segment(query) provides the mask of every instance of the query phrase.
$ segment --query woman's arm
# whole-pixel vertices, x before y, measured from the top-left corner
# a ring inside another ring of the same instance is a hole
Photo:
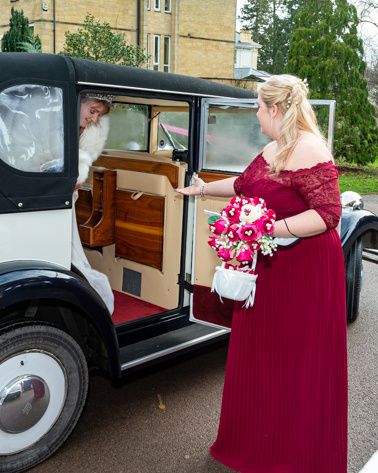
[[[336,228],[341,218],[341,205],[337,170],[331,162],[326,162],[319,167],[314,167],[305,172],[301,172],[294,175],[292,181],[293,186],[307,204],[308,210],[301,213],[276,222],[275,227],[274,236],[287,237],[293,236],[302,237],[308,237],[320,234],[330,229]]]
[[[320,234],[327,230],[327,226],[323,219],[316,210],[310,209],[296,215],[285,219],[276,221],[273,236],[278,237],[308,237]]]
[[[204,195],[223,197],[230,197],[235,195],[234,187],[234,183],[237,177],[233,177],[229,178],[206,183],[200,178],[193,174],[193,184],[187,187],[183,188],[177,188],[175,191],[181,194],[191,196],[201,195],[206,196]]]

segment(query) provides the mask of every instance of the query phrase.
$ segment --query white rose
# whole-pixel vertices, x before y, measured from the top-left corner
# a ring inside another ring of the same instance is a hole
[[[242,221],[248,223],[252,223],[257,220],[262,216],[262,210],[257,207],[250,204],[246,204],[241,208],[240,219]]]

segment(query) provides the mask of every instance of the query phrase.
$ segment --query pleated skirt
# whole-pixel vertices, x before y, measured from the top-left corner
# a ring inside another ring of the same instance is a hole
[[[280,249],[273,257],[260,257],[257,267],[258,276],[255,303],[251,309],[244,309],[242,303],[236,303],[229,346],[218,436],[210,451],[214,458],[231,468],[242,473],[347,473],[347,375],[345,281],[344,261],[339,236],[334,229],[321,235],[304,239],[293,247]]]

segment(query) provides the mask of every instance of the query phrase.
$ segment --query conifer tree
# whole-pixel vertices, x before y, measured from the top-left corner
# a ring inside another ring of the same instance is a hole
[[[366,66],[363,60],[363,44],[357,33],[358,20],[356,9],[345,0],[308,0],[298,13],[295,19],[295,29],[292,35],[288,58],[288,64],[287,71],[308,80],[312,98],[336,99],[335,143],[334,150],[336,158],[342,158],[348,161],[363,164],[374,161],[378,155],[378,131],[374,115],[374,108],[368,99],[368,92],[367,83],[364,77]]]
[[[282,30],[278,24],[279,20],[276,10],[278,6],[279,0],[275,0],[271,2],[267,0],[248,0],[242,8],[240,19],[243,25],[243,28],[251,32],[252,40],[260,44],[262,48],[259,50],[258,63],[258,68],[270,72],[276,72],[283,63],[281,52],[278,47],[279,37]],[[277,60],[281,64],[277,66]],[[276,53],[278,56],[276,61]]]
[[[248,0],[242,8],[240,18],[242,22],[243,28],[251,32],[252,40],[262,45],[258,57],[258,68],[272,73],[283,73],[287,63],[287,58],[289,45],[289,41],[293,27],[293,18],[298,9],[305,3],[305,0]]]
[[[27,50],[27,45],[29,44],[35,48],[33,49],[40,51],[41,49],[41,42],[38,36],[34,36],[31,31],[28,18],[24,15],[23,10],[19,11],[15,10],[12,6],[10,21],[9,20],[10,28],[4,35],[2,39],[1,46],[3,52],[19,52]]]

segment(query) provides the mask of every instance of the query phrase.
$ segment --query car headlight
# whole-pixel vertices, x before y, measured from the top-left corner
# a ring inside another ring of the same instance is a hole
[[[364,208],[364,203],[362,198],[357,192],[351,191],[346,191],[341,194],[341,204],[343,208],[348,208],[352,210],[360,210]]]

